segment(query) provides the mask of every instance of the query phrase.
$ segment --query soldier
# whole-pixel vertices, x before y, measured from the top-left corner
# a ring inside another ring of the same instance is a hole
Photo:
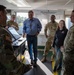
[[[31,66],[30,65],[26,65],[22,63],[19,61],[17,61],[16,57],[14,55],[13,48],[11,44],[12,43],[11,36],[7,30],[5,29],[6,23],[6,18],[7,20],[6,13],[6,7],[2,5],[0,5],[0,75],[21,75],[30,70],[31,68]]]
[[[70,28],[65,39],[64,44],[64,48],[63,57],[64,55],[63,59],[64,67],[63,65],[64,69],[64,75],[74,75],[74,9],[71,14],[71,18],[70,16],[71,20],[72,24],[73,22],[73,26],[71,27]]]
[[[55,33],[55,32],[57,28],[58,24],[55,20],[55,15],[51,15],[51,22],[47,23],[44,30],[46,38],[47,38],[47,40],[44,51],[44,56],[42,60],[40,61],[45,62],[46,60],[46,56],[48,52],[51,48],[51,46]],[[49,35],[47,35],[47,29],[49,31]]]
[[[19,30],[18,24],[15,22],[16,17],[14,16],[16,15],[11,15],[11,20],[7,22],[8,27],[13,27],[17,30]]]

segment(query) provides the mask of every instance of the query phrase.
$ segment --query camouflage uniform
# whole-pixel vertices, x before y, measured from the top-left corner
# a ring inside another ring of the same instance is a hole
[[[64,75],[74,75],[74,25],[73,25],[68,32],[64,42],[64,48],[63,57],[64,67],[63,65],[64,69]]]
[[[7,41],[6,40],[6,36],[9,36],[11,40],[11,37],[7,30],[4,28],[0,26],[0,75],[21,75],[25,73],[26,72],[32,68],[28,65],[27,67],[25,64],[24,64],[18,61],[17,60],[15,56],[14,55],[13,49],[11,43]]]
[[[15,22],[10,20],[10,21],[7,22],[7,24],[10,28],[13,24],[15,27],[14,27],[17,31],[19,29],[18,24]]]
[[[46,56],[51,47],[54,37],[55,33],[57,29],[58,23],[56,22],[54,23],[50,22],[46,24],[44,31],[45,31],[45,36],[47,33],[47,29],[49,31],[48,34],[49,32],[49,37],[47,39],[44,51],[44,56]]]

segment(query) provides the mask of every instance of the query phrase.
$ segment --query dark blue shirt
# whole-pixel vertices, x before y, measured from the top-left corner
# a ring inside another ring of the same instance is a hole
[[[28,19],[27,18],[24,22],[23,29],[23,33],[25,33],[29,35],[35,35],[38,31],[38,34],[41,30],[42,26],[40,22],[37,18],[33,18],[32,20]]]
[[[64,30],[58,30],[56,31],[53,43],[53,45],[51,46],[55,47],[56,46],[60,48],[62,45],[63,47],[64,40],[66,36],[68,30],[66,29],[62,29]]]

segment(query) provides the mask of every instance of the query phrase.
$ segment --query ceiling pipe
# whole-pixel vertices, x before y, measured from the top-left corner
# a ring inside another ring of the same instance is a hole
[[[69,0],[64,6],[68,5],[71,1],[72,0]]]

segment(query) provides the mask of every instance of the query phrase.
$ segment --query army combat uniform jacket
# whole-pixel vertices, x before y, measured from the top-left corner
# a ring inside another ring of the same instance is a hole
[[[63,56],[64,58],[63,57],[64,66],[65,72],[64,70],[64,75],[74,75],[74,24],[69,30],[65,39],[64,44],[64,49]]]
[[[49,50],[51,49],[51,45],[53,41],[56,30],[57,30],[58,24],[57,22],[51,23],[53,22],[48,22],[50,23],[47,23],[44,30],[45,34],[46,35],[48,31],[48,36],[45,47],[44,52],[44,56],[46,56],[47,55]]]
[[[10,20],[10,21],[7,22],[7,24],[10,28],[12,26],[17,30],[19,30],[18,24],[15,22]]]
[[[6,36],[10,37],[11,40],[11,37],[7,30],[4,28],[0,26],[0,75],[21,75],[25,73],[26,72],[32,68],[29,68],[29,66],[27,66],[19,61],[18,62],[15,56],[14,57],[14,52],[12,46],[10,42],[6,40]],[[28,68],[28,69],[27,70],[27,68]]]

